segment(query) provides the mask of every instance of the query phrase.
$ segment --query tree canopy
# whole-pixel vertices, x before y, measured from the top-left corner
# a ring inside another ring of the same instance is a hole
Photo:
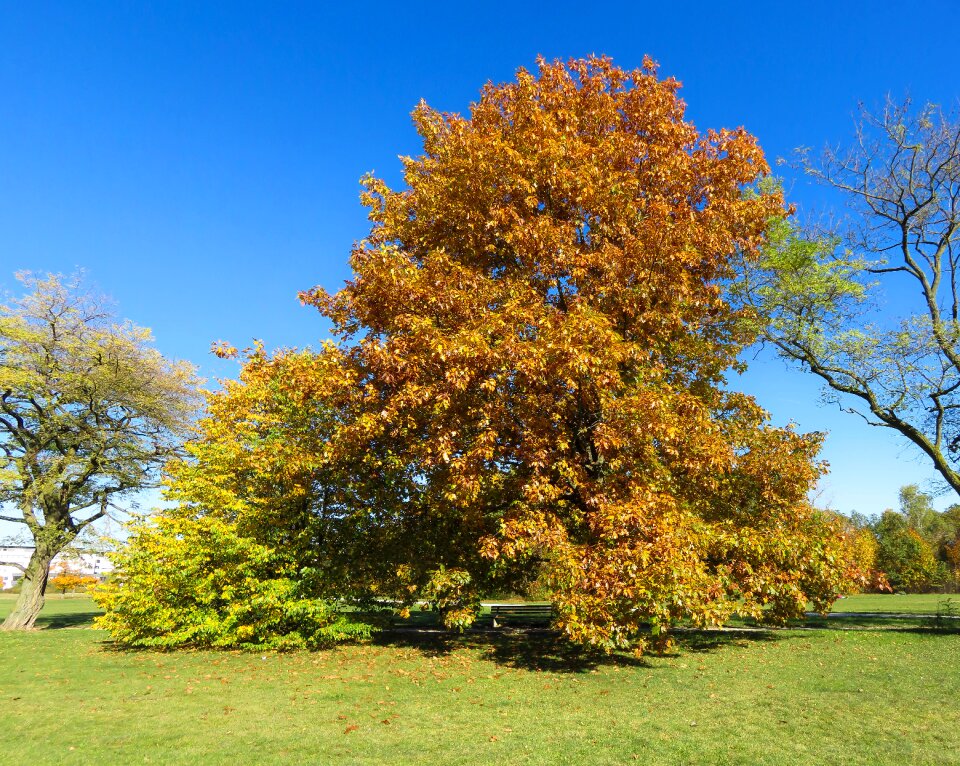
[[[389,457],[393,495],[387,508],[402,524],[434,532],[418,561],[423,587],[452,582],[468,601],[492,581],[521,579],[534,567],[545,573],[565,632],[574,639],[610,647],[631,642],[644,622],[658,630],[683,617],[714,623],[737,611],[780,618],[801,612],[809,598],[827,605],[840,585],[840,568],[831,564],[841,534],[806,505],[806,494],[822,469],[814,460],[821,438],[770,426],[753,399],[727,390],[724,376],[750,338],[722,294],[738,258],[756,258],[770,220],[785,210],[779,192],[754,188],[769,170],[756,140],[742,129],[699,132],[685,118],[676,80],[658,78],[653,63],[630,73],[598,58],[564,64],[541,61],[536,73],[520,69],[515,83],[485,88],[467,116],[440,113],[421,103],[413,113],[425,153],[403,161],[406,188],[397,192],[375,177],[366,178],[364,196],[373,229],[352,253],[353,280],[335,296],[317,288],[303,296],[333,322],[343,344],[345,369],[360,395],[361,414],[344,423],[334,444],[362,445],[366,454]]]
[[[169,361],[150,346],[150,332],[130,323],[115,323],[102,300],[84,288],[78,278],[19,276],[29,293],[0,309],[0,501],[5,511],[2,520],[25,525],[35,545],[34,555],[25,570],[20,598],[3,625],[5,629],[31,627],[42,605],[50,561],[86,528],[116,506],[120,500],[155,483],[162,463],[177,451],[197,405],[197,380],[190,364]]]
[[[960,582],[960,505],[955,504],[940,513],[933,507],[933,498],[915,485],[905,485],[899,492],[899,512],[888,509],[878,516],[868,517],[855,512],[850,521],[863,550],[872,555],[862,557],[865,571],[874,570],[877,575],[869,585],[872,589],[921,592],[935,588],[955,589]]]
[[[358,541],[350,502],[355,465],[332,457],[329,443],[350,399],[350,387],[342,385],[340,355],[331,347],[320,353],[285,351],[270,356],[259,345],[247,354],[238,380],[223,380],[221,389],[207,393],[207,415],[198,422],[198,438],[187,443],[183,458],[168,464],[167,498],[174,504],[152,517],[131,524],[131,537],[115,558],[115,576],[94,595],[107,614],[97,622],[123,644],[148,647],[313,648],[370,634],[370,624],[357,612],[342,614],[336,602],[376,592],[376,584],[389,579],[389,568],[398,558],[370,548],[373,540]]]

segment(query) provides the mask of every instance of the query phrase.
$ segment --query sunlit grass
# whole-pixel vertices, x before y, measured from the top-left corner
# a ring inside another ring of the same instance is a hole
[[[320,653],[271,654],[122,652],[111,648],[104,633],[85,628],[94,609],[88,600],[50,600],[42,623],[47,629],[24,634],[0,634],[0,700],[17,724],[5,737],[3,753],[10,762],[56,763],[269,764],[474,764],[488,762],[515,764],[955,764],[960,762],[960,635],[925,631],[791,631],[684,635],[677,652],[665,657],[602,657],[573,652],[552,636],[504,632],[451,637],[408,634],[381,637],[376,643]]]
[[[926,614],[936,614],[938,609],[943,610],[949,600],[955,609],[960,613],[960,594],[944,594],[931,593],[927,594],[862,594],[850,596],[840,599],[834,603],[832,612],[858,612]]]

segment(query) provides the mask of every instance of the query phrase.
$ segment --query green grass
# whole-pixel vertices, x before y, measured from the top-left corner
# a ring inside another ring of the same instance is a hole
[[[886,613],[919,614],[936,614],[938,610],[948,599],[952,600],[954,608],[960,612],[960,594],[932,594],[862,594],[846,597],[835,602],[832,611],[837,612],[863,612]]]
[[[78,626],[89,627],[94,617],[103,612],[88,597],[71,595],[63,598],[58,595],[48,595],[43,610],[36,623],[37,628],[61,628]],[[0,592],[0,620],[6,617],[12,608],[17,596]]]
[[[85,628],[95,608],[86,599],[50,599],[39,632],[0,635],[0,699],[9,720],[2,749],[6,761],[47,764],[153,763],[168,764],[478,764],[490,762],[513,764],[960,764],[960,635],[918,630],[684,634],[678,653],[664,657],[597,657],[574,652],[551,636],[507,632],[449,638],[410,633],[381,638],[377,643],[315,654],[157,653],[115,651],[101,632]],[[9,609],[10,600],[2,599],[0,613]]]

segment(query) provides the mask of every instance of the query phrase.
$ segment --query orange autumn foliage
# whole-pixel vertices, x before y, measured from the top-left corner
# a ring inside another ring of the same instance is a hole
[[[317,287],[301,296],[332,322],[340,338],[339,371],[314,386],[315,395],[350,403],[326,442],[325,457],[349,486],[352,510],[336,520],[354,548],[355,578],[345,574],[340,587],[445,603],[450,624],[469,624],[481,594],[493,587],[520,587],[537,573],[551,588],[560,626],[573,640],[609,648],[637,644],[648,625],[659,636],[680,619],[714,625],[739,612],[778,622],[802,613],[809,599],[823,610],[846,588],[850,570],[841,524],[809,507],[805,496],[823,469],[816,459],[821,437],[773,427],[753,398],[727,390],[725,376],[752,338],[723,297],[737,260],[755,258],[770,219],[785,212],[781,195],[758,184],[769,169],[756,140],[742,129],[701,133],[685,118],[676,80],[658,78],[654,64],[627,73],[601,57],[565,63],[540,61],[536,73],[520,69],[514,84],[486,86],[467,116],[440,113],[421,103],[412,115],[425,149],[420,157],[403,159],[406,188],[398,191],[372,176],[363,183],[373,229],[352,254],[353,279],[334,296]],[[376,587],[372,573],[390,570],[393,579]]]
[[[64,595],[69,591],[74,592],[80,592],[85,591],[90,587],[99,583],[99,578],[89,575],[84,575],[70,570],[66,568],[61,568],[54,576],[50,578],[50,584]]]

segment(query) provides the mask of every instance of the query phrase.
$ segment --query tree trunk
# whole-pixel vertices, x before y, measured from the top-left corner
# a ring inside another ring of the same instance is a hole
[[[39,546],[34,550],[21,583],[21,591],[13,609],[0,628],[5,631],[16,630],[31,630],[44,604],[46,587],[49,574],[49,569],[52,559],[57,554]]]

